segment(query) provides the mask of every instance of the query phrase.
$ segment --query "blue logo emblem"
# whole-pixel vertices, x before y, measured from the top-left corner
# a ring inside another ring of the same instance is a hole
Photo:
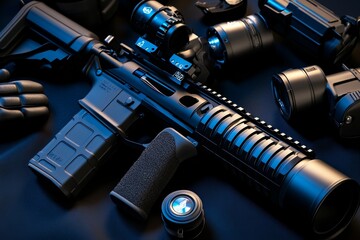
[[[145,14],[149,14],[154,10],[150,7],[145,7],[144,6],[143,11]]]
[[[185,215],[189,213],[193,210],[194,206],[194,203],[192,199],[188,197],[183,196],[179,196],[173,201],[171,205],[171,209],[175,214],[180,215]]]

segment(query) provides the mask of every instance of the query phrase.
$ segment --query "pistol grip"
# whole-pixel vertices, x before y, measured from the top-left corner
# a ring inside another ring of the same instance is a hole
[[[64,195],[68,197],[75,196],[90,178],[100,164],[107,158],[106,156],[110,153],[117,141],[115,134],[108,129],[100,122],[90,114],[86,110],[82,109],[60,131],[50,142],[29,161],[28,165],[35,173],[44,178],[51,181],[54,185],[58,187]]]
[[[121,208],[128,212],[139,219],[146,220],[153,205],[161,193],[176,171],[180,163],[184,160],[196,155],[196,149],[193,143],[171,128],[166,128],[156,136],[142,153],[139,158],[122,178],[115,188],[111,191],[110,196],[113,201]]]

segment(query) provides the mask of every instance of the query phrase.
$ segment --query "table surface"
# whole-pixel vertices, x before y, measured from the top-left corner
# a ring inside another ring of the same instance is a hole
[[[40,183],[37,178],[28,168],[27,163],[79,110],[78,100],[84,97],[92,86],[83,78],[73,82],[55,83],[48,79],[38,79],[44,86],[50,105],[50,118],[42,129],[0,140],[0,235],[4,239],[162,239],[166,237],[160,217],[161,198],[156,204],[148,220],[144,222],[134,221],[117,209],[109,197],[109,193],[124,174],[124,169],[115,169],[108,166],[101,170],[84,194],[70,203],[50,194],[46,186]],[[327,124],[299,128],[289,125],[281,116],[272,96],[270,81],[272,75],[290,68],[298,68],[316,64],[312,60],[301,58],[291,49],[276,43],[276,54],[261,55],[252,64],[239,62],[239,66],[226,74],[216,86],[216,90],[250,112],[313,149],[318,157],[360,183],[360,141],[341,141]],[[252,195],[249,195],[239,182],[234,182],[210,166],[186,163],[178,171],[165,191],[164,195],[174,190],[185,189],[191,190],[198,194],[203,202],[208,236],[215,239],[305,239],[301,227],[294,227]],[[168,1],[168,5],[173,5],[183,13],[186,22],[198,36],[204,36],[209,24],[203,21],[203,13],[193,5],[197,1]],[[356,0],[318,0],[321,4],[325,5],[340,16],[347,15],[356,16],[360,15],[360,2]],[[111,29],[126,43],[131,45],[138,35],[130,28],[122,8],[113,22],[103,29]],[[4,0],[0,2],[0,29],[6,25],[19,9],[18,1]],[[357,213],[352,222],[338,239],[360,239],[360,213]],[[360,67],[360,45],[359,43],[346,63],[350,67]],[[123,149],[118,157],[118,161],[134,160],[128,149]],[[258,12],[257,1],[249,0],[246,15]]]

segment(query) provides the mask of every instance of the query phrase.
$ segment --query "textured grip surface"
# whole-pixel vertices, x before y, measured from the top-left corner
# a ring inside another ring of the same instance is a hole
[[[195,155],[196,151],[195,147],[191,142],[171,128],[167,128],[158,134],[124,176],[118,184],[112,191],[110,195],[112,199],[116,204],[140,219],[146,219],[151,208],[162,191],[174,174],[179,165],[182,161]]]
[[[105,159],[104,155],[110,151],[116,142],[115,134],[108,129],[85,110],[80,110],[72,119],[43,149],[30,160],[28,166],[36,173],[52,182],[59,188],[64,195],[68,196],[75,195],[85,184],[97,167]]]

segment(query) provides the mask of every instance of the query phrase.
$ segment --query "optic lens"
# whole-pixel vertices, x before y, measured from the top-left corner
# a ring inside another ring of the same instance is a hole
[[[326,86],[327,82],[326,77],[321,69],[317,66],[311,66],[306,68],[288,70],[273,76],[271,84],[274,98],[283,116],[287,120],[292,120],[301,113],[313,111],[319,107],[324,101]]]
[[[226,55],[226,49],[223,47],[225,47],[217,36],[212,36],[208,38],[208,42],[210,46],[212,54],[214,57],[218,62],[223,63],[227,56]]]
[[[285,84],[286,82],[282,80],[281,76],[277,75],[278,76],[274,76],[272,83],[273,94],[277,104],[280,109],[281,113],[286,120],[290,119],[292,115],[292,110],[294,109],[292,97],[292,93],[290,89],[287,88],[289,87]]]
[[[272,32],[268,29],[264,20],[260,15],[257,14],[248,16],[237,21],[223,23],[212,26],[208,30],[208,41],[214,58],[221,64],[239,57],[243,57],[249,54],[272,45],[273,41],[273,37]]]

